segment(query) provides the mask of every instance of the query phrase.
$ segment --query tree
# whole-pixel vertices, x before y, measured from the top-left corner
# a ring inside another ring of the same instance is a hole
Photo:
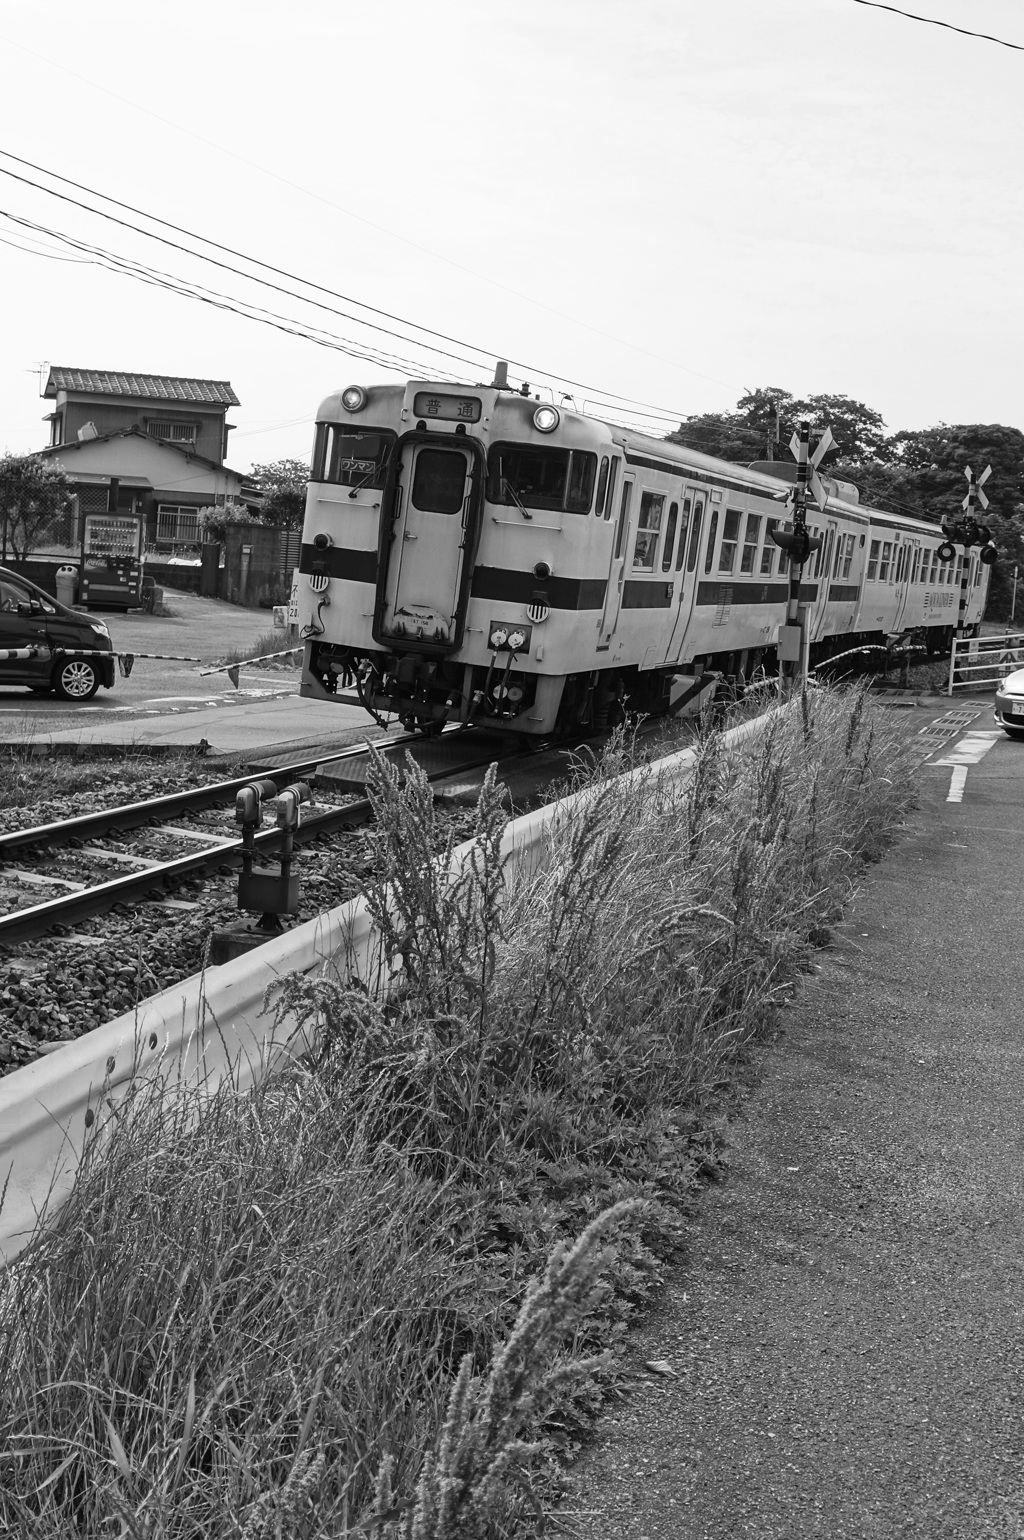
[[[226,526],[241,523],[258,523],[263,521],[251,512],[244,504],[232,500],[220,505],[203,507],[198,512],[198,522],[201,538],[205,542],[217,542],[223,544],[226,538]]]
[[[276,462],[253,465],[251,478],[261,493],[263,499],[259,517],[261,522],[288,530],[300,530],[303,523],[307,485],[309,478],[309,465],[297,459],[283,459]]]
[[[837,460],[855,462],[887,458],[885,424],[880,413],[860,402],[842,395],[818,394],[802,400],[791,400],[787,406],[793,424],[808,420],[813,437],[820,436],[827,427],[831,430],[836,447],[828,452]]]
[[[72,483],[64,472],[38,455],[7,455],[0,457],[0,559],[6,560],[9,545],[15,560],[24,560],[58,518],[68,513],[72,505]]]

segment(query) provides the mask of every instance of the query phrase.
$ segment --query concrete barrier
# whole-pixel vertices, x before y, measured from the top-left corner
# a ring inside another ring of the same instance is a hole
[[[162,1075],[170,1095],[178,1085],[216,1086],[229,1074],[242,1089],[307,1048],[296,1022],[285,1016],[274,1031],[273,990],[285,976],[296,972],[376,983],[379,973],[379,942],[363,899],[337,907],[246,954],[140,1002],[138,1007],[0,1080],[0,1191],[6,1190],[0,1213],[0,1266],[12,1260],[26,1244],[42,1209],[52,1212],[69,1193],[89,1130],[121,1100],[138,1077]],[[524,878],[544,864],[548,832],[559,819],[570,818],[597,793],[585,790],[509,822],[501,846],[509,871]],[[622,777],[624,785],[638,779],[675,783],[686,779],[695,753],[687,749]],[[774,712],[725,733],[726,746],[735,747],[760,730]],[[450,867],[458,871],[474,847],[470,840],[454,850]]]

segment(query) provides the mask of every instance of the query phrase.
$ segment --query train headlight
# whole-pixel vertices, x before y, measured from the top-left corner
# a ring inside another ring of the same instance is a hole
[[[342,404],[348,412],[355,413],[363,409],[367,400],[367,391],[361,386],[350,386],[343,391],[341,396]]]
[[[536,429],[544,434],[552,432],[558,427],[560,420],[560,414],[554,406],[542,405],[537,408],[533,415],[533,422]]]

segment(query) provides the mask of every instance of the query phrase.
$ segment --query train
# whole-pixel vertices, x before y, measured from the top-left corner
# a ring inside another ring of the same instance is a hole
[[[758,461],[746,468],[510,388],[500,365],[490,385],[463,386],[427,380],[345,388],[328,395],[318,410],[301,546],[297,617],[304,644],[300,693],[309,698],[360,704],[377,718],[430,734],[453,722],[487,728],[516,738],[545,740],[637,714],[677,713],[704,696],[710,678],[737,684],[774,674],[790,589],[788,557],[772,536],[792,529],[793,464]],[[947,650],[956,626],[977,635],[988,589],[988,568],[979,550],[953,551],[940,525],[861,503],[856,486],[824,477],[825,503],[807,514],[815,551],[803,568],[799,594],[811,668],[859,648],[914,642],[932,654]],[[966,613],[958,616],[966,561]]]

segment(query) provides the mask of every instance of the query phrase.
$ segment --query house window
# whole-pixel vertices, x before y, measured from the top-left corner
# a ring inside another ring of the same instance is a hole
[[[156,537],[158,541],[194,544],[199,542],[199,509],[193,506],[170,505],[162,503],[158,505]]]
[[[193,422],[180,422],[147,420],[146,429],[148,435],[163,441],[182,444],[195,444],[199,425]]]

